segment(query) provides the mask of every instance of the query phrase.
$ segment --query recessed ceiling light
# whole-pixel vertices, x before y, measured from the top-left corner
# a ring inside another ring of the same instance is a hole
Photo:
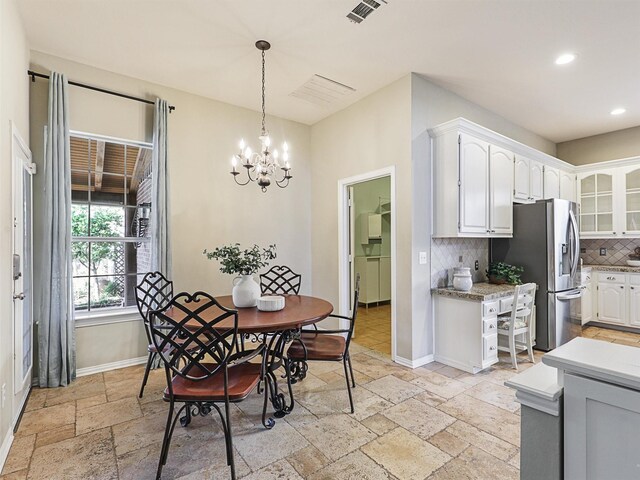
[[[567,64],[573,62],[576,58],[576,54],[572,53],[567,53],[560,55],[554,62],[558,65],[562,65]]]
[[[620,115],[626,112],[626,110],[627,109],[619,107],[621,108],[616,108],[611,111],[611,115]]]

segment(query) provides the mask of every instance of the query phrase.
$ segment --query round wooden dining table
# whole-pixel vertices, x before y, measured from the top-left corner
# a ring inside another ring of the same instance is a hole
[[[286,358],[286,346],[293,341],[298,341],[302,327],[316,323],[328,317],[333,311],[333,306],[325,300],[311,296],[299,295],[283,295],[285,299],[285,307],[278,311],[259,311],[257,307],[237,308],[233,305],[232,296],[221,296],[215,298],[223,307],[236,310],[238,317],[238,332],[243,339],[242,348],[244,348],[244,339],[265,344],[265,388],[269,389],[269,397],[274,408],[274,417],[282,418],[293,410],[295,404],[292,387],[292,368],[300,368],[289,364]],[[211,308],[198,313],[202,321],[214,320],[221,312],[216,308]],[[286,378],[289,400],[280,390],[276,371],[281,368],[285,369],[282,378]],[[185,316],[185,312],[173,307],[166,312],[167,316],[179,321]],[[216,329],[225,330],[233,326],[234,317],[229,317],[216,324]],[[188,329],[191,325],[194,330],[201,329],[203,324],[192,318],[185,325]],[[272,418],[267,418],[263,412],[262,422],[266,428],[272,428],[275,422]]]

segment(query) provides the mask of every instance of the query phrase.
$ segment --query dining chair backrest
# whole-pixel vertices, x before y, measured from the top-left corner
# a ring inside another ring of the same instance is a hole
[[[276,295],[281,294],[289,294],[298,295],[301,287],[301,275],[294,272],[287,266],[273,266],[266,272],[260,275],[260,286],[262,294],[272,294]]]
[[[510,331],[516,329],[516,321],[519,320],[526,323],[526,326],[530,326],[534,310],[533,309],[537,285],[534,282],[521,285],[517,285],[515,289],[511,315]]]
[[[173,282],[167,279],[161,272],[156,271],[146,273],[140,283],[135,287],[136,299],[136,303],[140,314],[146,325],[149,321],[149,312],[152,310],[158,310],[163,308],[173,298]]]
[[[352,309],[352,314],[350,318],[349,326],[348,331],[346,342],[346,346],[348,350],[354,330],[357,316],[359,301],[360,279],[360,275],[359,272],[356,276],[354,292],[354,301]]]
[[[172,298],[165,307],[159,310],[151,310],[149,325],[153,343],[168,372],[193,381],[200,381],[208,379],[227,366],[228,360],[237,345],[238,319],[237,311],[223,307],[215,298],[204,292],[189,293],[183,292]]]

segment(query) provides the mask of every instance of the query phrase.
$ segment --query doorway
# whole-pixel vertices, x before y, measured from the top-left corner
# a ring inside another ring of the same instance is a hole
[[[360,278],[360,291],[358,312],[353,342],[361,346],[395,358],[395,171],[393,167],[346,179],[339,181],[340,234],[340,304],[342,312],[351,311],[356,278]]]
[[[13,352],[14,356],[13,409],[18,419],[30,390],[33,368],[33,274],[32,254],[33,250],[32,235],[32,178],[35,171],[35,165],[31,160],[31,153],[16,128],[12,125],[12,180],[13,214],[12,251],[13,257],[12,268],[13,290]]]

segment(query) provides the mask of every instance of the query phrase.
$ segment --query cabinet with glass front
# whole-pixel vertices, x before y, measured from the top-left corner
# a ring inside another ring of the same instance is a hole
[[[624,176],[624,195],[623,199],[624,227],[621,233],[626,236],[631,235],[640,235],[640,166],[627,167],[621,172]]]
[[[579,193],[580,209],[580,231],[582,236],[587,235],[616,235],[616,219],[615,208],[616,202],[614,192],[614,176],[611,174],[599,172],[580,174],[578,183],[580,191]]]

